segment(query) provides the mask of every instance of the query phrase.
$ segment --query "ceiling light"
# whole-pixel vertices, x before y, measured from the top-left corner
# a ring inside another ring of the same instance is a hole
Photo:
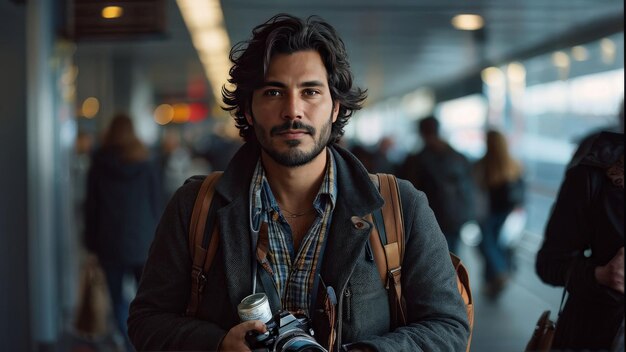
[[[221,99],[221,90],[223,85],[227,84],[228,74],[231,64],[229,59],[230,43],[228,35],[224,25],[222,9],[219,0],[206,0],[202,1],[194,0],[177,0],[177,3],[187,27],[191,35],[193,44],[204,67],[205,73],[211,86],[214,98],[218,103]]]
[[[500,68],[494,67],[489,67],[481,71],[481,77],[484,83],[489,86],[499,86],[504,84],[505,78],[504,74]]]
[[[611,39],[607,38],[603,38],[600,42],[601,50],[607,52],[614,52],[615,50],[615,45],[613,41]]]
[[[200,28],[212,25],[223,23],[223,15],[219,1],[176,0],[180,10],[183,15],[186,25],[190,28]]]
[[[457,29],[462,30],[467,30],[469,31],[474,30],[478,30],[484,26],[484,21],[482,17],[478,15],[472,14],[461,14],[454,17],[451,21],[452,25]]]
[[[519,62],[511,62],[507,67],[507,75],[510,82],[513,83],[520,84],[525,82],[526,72],[524,65]]]
[[[219,27],[209,31],[199,32],[193,35],[192,40],[194,45],[198,50],[202,52],[213,53],[217,51],[224,50],[230,50],[229,45],[229,39],[225,29]]]
[[[557,51],[553,53],[552,58],[553,63],[556,67],[563,68],[569,67],[570,63],[569,57],[565,52],[559,51]]]
[[[575,46],[571,48],[572,57],[577,61],[586,61],[588,58],[588,51],[585,47],[581,46]]]
[[[106,19],[112,19],[121,17],[123,14],[123,8],[119,6],[107,6],[103,8],[101,12],[101,16]]]
[[[611,64],[615,61],[616,47],[615,43],[611,39],[607,38],[603,38],[600,42],[600,44],[602,60],[605,64]]]

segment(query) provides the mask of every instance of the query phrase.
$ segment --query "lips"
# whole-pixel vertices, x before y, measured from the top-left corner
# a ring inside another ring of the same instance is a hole
[[[308,131],[302,130],[288,130],[277,133],[280,135],[291,134],[308,134]]]
[[[280,132],[279,131],[278,135],[286,138],[291,139],[299,138],[307,134],[309,134],[307,131],[303,130],[288,130]]]

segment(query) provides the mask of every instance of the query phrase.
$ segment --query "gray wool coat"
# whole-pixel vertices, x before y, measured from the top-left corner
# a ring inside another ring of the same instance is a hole
[[[370,181],[367,171],[353,155],[336,145],[330,148],[337,166],[338,195],[320,271],[324,283],[336,289],[338,300],[337,345],[362,344],[379,351],[465,351],[469,333],[466,310],[457,288],[455,272],[450,260],[446,242],[423,193],[418,191],[408,181],[398,180],[403,208],[406,246],[402,269],[402,289],[407,305],[408,325],[390,332],[388,297],[375,264],[367,254],[366,245],[372,225],[362,218],[383,205],[383,200],[374,184]],[[236,306],[243,298],[252,293],[251,244],[248,218],[249,208],[249,184],[260,152],[257,146],[247,143],[237,152],[216,187],[217,221],[220,232],[220,241],[197,318],[184,316],[190,293],[190,277],[191,260],[188,247],[188,230],[194,200],[200,186],[199,180],[189,182],[180,188],[170,202],[161,219],[128,320],[130,338],[137,350],[217,350],[220,342],[230,328],[239,323]],[[267,290],[274,313],[279,307],[276,298]],[[312,314],[313,326],[318,326],[324,320]],[[258,279],[257,291],[266,291]]]

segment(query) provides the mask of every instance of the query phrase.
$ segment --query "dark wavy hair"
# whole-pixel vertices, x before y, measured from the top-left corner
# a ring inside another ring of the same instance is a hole
[[[328,75],[328,82],[333,103],[339,102],[338,119],[333,123],[329,144],[337,142],[344,133],[344,128],[354,111],[361,109],[367,91],[353,86],[353,78],[347,58],[345,45],[331,25],[316,16],[311,16],[304,20],[287,14],[278,14],[253,29],[251,39],[237,43],[230,51],[230,59],[233,63],[228,81],[235,86],[234,91],[222,86],[223,109],[230,112],[234,118],[241,137],[247,142],[256,140],[253,127],[248,124],[245,116],[245,112],[251,112],[252,97],[254,90],[262,86],[272,56],[276,54],[287,54],[307,50],[315,50],[320,54]]]

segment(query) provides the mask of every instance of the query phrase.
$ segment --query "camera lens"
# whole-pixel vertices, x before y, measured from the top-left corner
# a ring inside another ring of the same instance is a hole
[[[313,339],[311,336],[303,332],[293,332],[293,333],[280,336],[276,342],[275,351],[282,352],[327,352],[327,350]]]

